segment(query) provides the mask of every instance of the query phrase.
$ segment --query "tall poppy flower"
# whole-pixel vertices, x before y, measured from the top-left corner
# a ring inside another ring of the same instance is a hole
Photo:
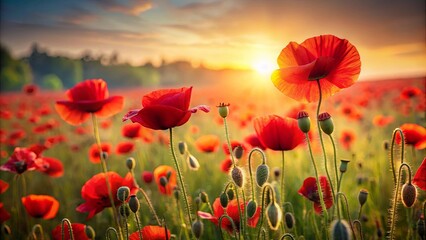
[[[410,99],[420,95],[423,93],[421,89],[418,88],[413,86],[409,86],[409,87],[404,88],[401,93],[400,96],[401,99]]]
[[[126,154],[132,152],[134,150],[134,146],[135,147],[133,142],[124,141],[117,144],[116,149],[116,153],[119,154]]]
[[[55,107],[61,118],[70,124],[75,125],[80,124],[89,118],[90,114],[93,113],[97,116],[102,117],[109,117],[121,111],[123,106],[123,96],[115,96],[109,97],[109,92],[107,88],[107,83],[101,79],[90,79],[77,84],[66,92],[68,100],[56,101]]]
[[[213,215],[210,213],[198,211],[197,215],[203,219],[206,219],[218,226],[219,222],[219,218],[226,212],[233,221],[238,231],[240,224],[240,219],[238,207],[238,203],[236,199],[230,200],[226,209],[223,208],[220,203],[220,199],[216,198],[213,204]],[[252,228],[256,227],[258,221],[260,217],[260,207],[257,207],[256,211],[253,217],[247,219],[247,225]],[[227,218],[223,218],[222,222],[221,227],[229,232],[233,232],[232,224]],[[240,200],[240,207],[242,212],[244,212],[245,204]]]
[[[130,123],[132,124],[127,124],[123,126],[121,130],[122,136],[128,138],[132,139],[136,138],[140,138],[145,142],[149,143],[152,142],[154,137],[151,129],[148,129],[137,123]]]
[[[64,169],[63,165],[61,161],[55,158],[47,157],[42,157],[43,163],[42,167],[37,170],[52,177],[59,177],[63,176],[64,170]]]
[[[341,136],[340,136],[339,140],[344,149],[349,150],[350,150],[355,139],[355,133],[353,131],[347,130],[345,130],[341,132]]]
[[[14,173],[21,174],[25,172],[26,171],[30,171],[42,168],[43,164],[44,163],[42,159],[38,158],[36,154],[26,148],[21,148],[17,147],[12,154],[7,162],[0,166],[0,170],[5,171],[13,172]]]
[[[402,125],[401,124],[400,129],[403,131],[405,139],[405,143],[411,145],[413,145],[415,148],[420,150],[426,148],[426,128],[423,127],[417,124],[411,123],[406,123]],[[400,137],[397,133],[396,138],[397,143],[400,143]]]
[[[164,227],[148,225],[148,226],[143,227],[140,231],[142,233],[142,237],[143,239],[156,240],[161,240],[170,239],[171,235],[169,230]],[[129,236],[129,240],[139,240],[139,233],[140,232],[136,231]]]
[[[86,225],[85,224],[77,223],[72,223],[71,226],[72,231],[74,239],[85,240],[89,240],[91,239],[87,237],[85,230]],[[62,231],[62,228],[61,224],[58,224],[52,231],[52,236],[53,240],[71,239],[70,238],[69,233],[69,229],[68,224],[64,224],[64,231]],[[64,233],[64,238],[62,238],[62,232]]]
[[[217,150],[219,146],[220,142],[219,138],[215,135],[203,135],[196,140],[195,143],[196,146],[199,151],[208,153],[217,151]]]
[[[422,163],[418,169],[417,170],[415,174],[413,179],[413,183],[421,189],[425,191],[426,191],[426,157],[425,157],[422,162]]]
[[[35,218],[51,219],[55,217],[58,211],[59,207],[59,203],[54,197],[46,195],[29,195],[21,198],[23,204],[26,210],[29,215]]]
[[[176,172],[172,167],[165,165],[160,165],[153,171],[155,181],[157,184],[158,188],[160,192],[161,193],[165,195],[170,195],[173,193],[173,189],[177,186],[176,179]],[[164,187],[161,183],[160,179],[163,177],[167,178],[167,183]],[[169,176],[169,177],[166,176],[170,175]]]
[[[92,218],[96,214],[102,211],[104,208],[111,207],[111,203],[109,198],[108,189],[106,183],[105,178],[108,177],[115,206],[116,206],[122,203],[117,199],[117,194],[118,188],[122,186],[126,186],[130,188],[131,194],[134,194],[138,189],[134,186],[133,179],[130,173],[129,173],[123,178],[115,172],[107,172],[105,177],[105,173],[100,173],[95,175],[84,184],[81,190],[81,194],[85,202],[79,205],[76,210],[83,213],[88,212],[89,214],[87,218],[88,219]]]
[[[299,129],[297,120],[290,118],[285,117],[285,118],[275,115],[268,115],[270,116],[258,117],[254,119],[254,127],[257,134],[261,143],[268,148],[277,151],[284,151],[291,150],[295,148],[299,145],[304,142],[305,137],[302,131]]]
[[[360,57],[357,49],[348,40],[339,38],[332,35],[321,35],[307,39],[300,44],[291,41],[281,52],[278,57],[277,61],[279,68],[273,72],[271,78],[274,85],[285,95],[298,101],[307,102],[315,102],[319,100],[319,92],[316,80],[321,84],[321,88],[323,99],[330,96],[344,88],[350,87],[357,80],[360,73],[361,65]]]
[[[189,109],[190,101],[191,99],[192,87],[188,88],[184,87],[179,89],[165,89],[154,91],[146,95],[142,99],[142,109],[132,110],[125,115],[122,120],[125,121],[129,119],[133,122],[136,122],[145,127],[156,130],[163,130],[183,125],[188,121],[192,113],[194,113],[198,110],[201,110],[205,112],[209,112],[209,107],[202,105]]]
[[[384,127],[388,125],[394,121],[394,117],[392,116],[386,116],[379,114],[374,117],[372,121],[375,126]]]
[[[298,190],[298,193],[314,203],[314,209],[316,213],[320,214],[322,211],[316,180],[314,177],[309,177],[304,180],[302,187]],[[329,209],[333,204],[333,197],[331,191],[331,190],[327,177],[323,176],[320,176],[319,179],[321,187],[326,208],[327,209]]]
[[[89,152],[89,160],[93,163],[99,163],[101,162],[99,149],[97,144],[94,144],[90,147]],[[111,151],[112,147],[111,144],[106,143],[102,143],[101,146],[102,152],[104,152],[108,154],[110,154],[112,150]]]

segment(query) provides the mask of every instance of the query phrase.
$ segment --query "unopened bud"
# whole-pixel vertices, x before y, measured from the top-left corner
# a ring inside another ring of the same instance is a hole
[[[131,157],[126,160],[126,165],[129,170],[133,170],[135,167],[135,159]]]
[[[346,160],[342,159],[341,162],[340,167],[339,169],[341,173],[343,173],[347,171],[347,166],[350,161],[348,160]]]
[[[120,215],[126,218],[130,216],[130,210],[127,204],[123,204],[119,207],[119,211]]]
[[[102,151],[101,153],[102,159],[107,160],[109,155],[108,154],[107,152]]]
[[[361,189],[359,192],[358,199],[360,206],[362,206],[366,203],[368,195],[368,191],[364,189]]]
[[[234,198],[234,194],[235,194],[233,190],[231,189],[230,188],[227,192],[227,195],[229,200],[233,200]]]
[[[90,239],[95,239],[96,234],[95,233],[94,229],[90,226],[89,225],[85,225],[85,232],[86,236]]]
[[[266,164],[262,164],[258,166],[256,172],[256,182],[259,187],[261,187],[268,181],[269,175],[269,168]]]
[[[131,211],[134,213],[137,213],[140,207],[140,204],[138,199],[136,195],[131,195],[128,203]]]
[[[170,178],[172,173],[173,172],[169,171],[166,173],[166,178],[168,182]]]
[[[201,192],[200,194],[200,198],[203,203],[207,203],[209,200],[208,201],[208,196],[206,192]]]
[[[189,154],[187,159],[189,168],[194,171],[198,170],[200,166],[198,161],[193,155]]]
[[[268,206],[266,210],[269,227],[273,230],[277,230],[281,221],[282,216],[282,212],[281,209],[278,204],[274,201],[272,201]]]
[[[331,239],[338,240],[352,240],[351,229],[348,223],[344,220],[335,220],[331,223],[330,227],[330,231]]]
[[[178,201],[180,198],[180,192],[178,188],[174,188],[173,192],[174,198]]]
[[[275,179],[278,179],[279,178],[281,174],[281,170],[277,167],[276,166],[273,170],[273,172]]]
[[[195,220],[192,225],[192,232],[197,240],[198,239],[199,239],[203,233],[204,227],[203,223],[199,220]]]
[[[248,218],[252,218],[255,214],[257,210],[257,204],[254,200],[250,200],[247,204],[246,211]]]
[[[307,133],[310,131],[310,119],[308,113],[304,111],[300,111],[297,116],[298,124],[299,128],[302,132]]]
[[[239,161],[242,157],[244,152],[244,150],[242,146],[236,146],[234,149],[234,155]]]
[[[243,187],[244,183],[244,177],[243,172],[240,167],[235,166],[232,171],[231,174],[231,176],[235,184],[239,187]]]
[[[167,187],[166,186],[168,183],[168,181],[166,177],[162,176],[163,177],[160,177],[159,181],[161,186],[163,187]]]
[[[220,196],[220,203],[222,207],[223,208],[227,208],[228,204],[228,195],[226,193],[222,193]]]
[[[334,126],[333,121],[330,114],[326,112],[325,112],[318,115],[318,119],[320,123],[320,128],[321,126],[322,131],[328,135],[332,134],[334,130]]]
[[[119,188],[117,192],[117,199],[121,201],[121,202],[125,202],[129,196],[130,195],[130,191],[129,187],[125,186],[123,186]]]
[[[383,145],[384,150],[388,151],[389,149],[389,144],[390,146],[389,141],[385,141],[384,140]]]
[[[403,185],[401,195],[402,203],[403,203],[405,207],[409,208],[413,206],[416,200],[417,194],[417,190],[415,186],[410,183],[407,183]]]
[[[181,141],[181,142],[178,143],[178,148],[181,155],[185,154],[187,151],[188,150],[187,145],[186,143]]]
[[[295,220],[294,216],[291,212],[287,212],[285,215],[285,222],[288,229],[292,229],[293,228],[295,224]]]
[[[200,197],[196,197],[194,200],[195,203],[197,207],[198,209],[198,207],[201,203],[201,198]]]
[[[230,104],[221,103],[217,106],[218,108],[219,114],[222,118],[226,118],[229,114],[229,106]]]

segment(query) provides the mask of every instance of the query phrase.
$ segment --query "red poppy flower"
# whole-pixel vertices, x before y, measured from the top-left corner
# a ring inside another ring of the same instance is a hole
[[[154,91],[146,95],[142,99],[142,109],[129,111],[123,118],[123,122],[129,119],[133,122],[136,122],[148,128],[156,130],[163,130],[183,125],[188,121],[192,113],[194,113],[198,110],[201,110],[205,112],[209,112],[209,107],[202,105],[189,109],[192,87],[188,88],[184,88],[177,89],[165,89]]]
[[[392,116],[386,116],[379,114],[380,115],[376,115],[373,119],[373,123],[375,126],[384,127],[388,125],[394,121],[394,117]]]
[[[117,144],[116,149],[116,153],[119,154],[126,154],[132,152],[134,150],[134,146],[135,147],[133,142],[129,142],[125,141],[126,142],[121,142]]]
[[[426,128],[423,127],[419,125],[412,123],[407,123],[400,126],[400,129],[403,131],[406,144],[413,145],[415,148],[420,150],[426,148]],[[401,142],[399,134],[398,135],[397,133],[396,138],[397,143]]]
[[[107,120],[103,120],[100,124],[100,127],[103,129],[107,129],[112,125],[112,121],[109,119],[105,119]]]
[[[93,144],[90,148],[89,151],[89,160],[93,163],[99,163],[101,162],[99,149],[97,144]],[[111,144],[106,143],[102,143],[101,146],[102,152],[104,152],[108,154],[112,153],[111,152],[112,147]]]
[[[176,172],[172,167],[165,165],[160,165],[154,170],[153,175],[154,173],[154,178],[160,192],[161,193],[165,195],[172,195],[173,191],[173,189],[177,186],[176,179]],[[163,177],[167,177],[168,174],[170,174],[166,186],[162,186],[160,182],[160,178]]]
[[[148,171],[143,171],[142,174],[142,180],[146,183],[148,184],[152,182],[154,177],[152,172]]]
[[[123,96],[117,96],[109,97],[109,92],[107,88],[107,83],[101,79],[91,79],[77,84],[66,92],[66,94],[69,100],[57,101],[55,107],[61,118],[70,124],[75,125],[80,124],[89,118],[91,112],[97,116],[102,117],[109,117],[121,111],[123,104]]]
[[[231,217],[237,229],[237,231],[240,224],[240,220],[237,200],[235,199],[229,201],[226,209],[223,208],[220,203],[220,199],[216,198],[213,204],[213,216],[209,213],[198,211],[198,216],[204,219],[209,220],[218,226],[219,219],[225,212]],[[247,225],[250,227],[256,227],[258,221],[260,216],[260,207],[257,207],[256,212],[253,217],[247,220]],[[223,218],[222,222],[221,227],[229,232],[233,232],[232,224],[227,218]],[[245,204],[240,200],[240,207],[243,212],[245,208]]]
[[[54,197],[46,195],[29,195],[21,198],[23,204],[26,210],[29,215],[35,218],[51,219],[55,217],[58,211],[59,207],[59,203]]]
[[[318,193],[318,190],[316,180],[314,177],[309,177],[304,180],[302,187],[298,190],[298,193],[314,203],[314,208],[316,213],[320,214],[322,211],[320,200]],[[319,179],[321,187],[326,208],[327,209],[331,208],[333,204],[333,199],[330,186],[326,176],[320,176]]]
[[[117,194],[118,188],[122,186],[126,186],[130,188],[131,194],[135,194],[138,189],[134,186],[133,179],[130,173],[129,173],[123,178],[115,172],[107,172],[107,174],[101,173],[95,175],[84,184],[81,190],[82,197],[85,201],[84,203],[79,205],[76,209],[79,212],[89,212],[87,219],[91,218],[96,214],[102,211],[104,208],[111,207],[111,204],[108,193],[105,176],[107,176],[109,181],[115,206],[122,204],[117,198]]]
[[[417,170],[415,174],[413,179],[413,183],[421,189],[425,191],[426,191],[426,156],[423,160],[422,164],[420,166]]]
[[[0,166],[0,170],[5,171],[7,171],[20,174],[24,173],[26,171],[30,171],[42,168],[43,164],[43,160],[37,157],[35,153],[31,151],[26,148],[21,148],[17,147],[12,154],[7,162]]]
[[[321,35],[306,40],[300,44],[291,41],[281,52],[277,61],[280,69],[274,71],[271,77],[274,84],[282,93],[298,101],[309,102],[315,102],[319,100],[319,93],[316,80],[320,82],[323,99],[330,96],[344,88],[350,87],[357,79],[360,73],[361,64],[359,54],[357,50],[349,41],[330,35]]]
[[[9,187],[9,184],[6,182],[0,179],[0,194],[4,193]]]
[[[227,173],[231,170],[232,164],[233,166],[231,158],[228,156],[226,159],[221,162],[221,166],[220,167],[222,171],[222,172]]]
[[[217,151],[217,150],[219,146],[220,142],[219,138],[215,135],[203,135],[196,140],[195,143],[196,146],[199,151],[208,153]]]
[[[86,225],[85,224],[77,223],[72,223],[71,226],[73,234],[74,239],[83,240],[89,240],[91,239],[87,237],[85,230]],[[53,240],[55,240],[70,239],[69,232],[68,224],[64,224],[64,238],[62,238],[62,231],[61,224],[58,224],[52,231],[52,236]]]
[[[413,98],[422,94],[422,90],[416,87],[410,86],[405,88],[404,88],[401,93],[400,96],[402,99],[409,99]]]
[[[241,146],[243,149],[244,153],[247,153],[248,147],[243,143],[236,140],[231,140],[231,145],[232,151],[234,151],[236,147]],[[226,141],[222,146],[223,150],[226,155],[230,155],[229,146],[228,148],[228,144]]]
[[[9,212],[4,208],[4,205],[1,201],[0,203],[0,223],[3,223],[9,219],[10,219],[11,216]]]
[[[127,124],[122,127],[122,131],[121,132],[123,137],[129,138],[131,139],[138,138],[142,138],[143,141],[148,143],[153,141],[153,137],[152,130],[146,128],[137,123],[130,123],[132,124]]]
[[[355,133],[353,131],[347,130],[343,130],[339,139],[340,143],[344,149],[349,150],[350,150],[355,139]]]
[[[157,226],[153,226],[149,225],[144,227],[139,231],[142,233],[142,237],[143,239],[156,240],[161,240],[170,239],[171,235],[169,230],[163,227]],[[136,231],[129,236],[129,240],[139,240],[139,233],[140,232]],[[166,237],[166,233],[167,231],[167,235]]]
[[[266,148],[262,143],[258,137],[257,134],[251,134],[244,138],[244,141],[250,145],[253,148],[257,147],[263,150],[267,149]]]
[[[59,177],[63,176],[64,172],[64,169],[63,165],[61,161],[55,158],[47,157],[41,157],[42,161],[43,159],[43,165],[37,170],[48,175],[52,177]]]
[[[290,118],[283,118],[279,116],[275,115],[268,115],[270,116],[259,117],[254,119],[254,127],[259,138],[263,145],[273,150],[279,151],[283,151],[292,150],[303,142],[305,138],[303,132],[299,129],[298,125],[297,120]]]
[[[23,92],[29,95],[31,95],[35,94],[38,90],[38,89],[37,85],[33,84],[26,84],[28,85],[24,85],[23,88]]]

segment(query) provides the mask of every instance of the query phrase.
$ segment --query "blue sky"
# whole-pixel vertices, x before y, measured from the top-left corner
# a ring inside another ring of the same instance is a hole
[[[275,64],[276,58],[283,47],[290,41],[301,42],[307,38],[322,34],[331,34],[347,39],[357,47],[360,52],[363,64],[361,77],[373,77],[426,74],[425,0],[362,0],[352,1],[330,0],[319,1],[301,0],[232,0],[75,0],[63,1],[41,0],[1,0],[1,16],[0,41],[16,55],[26,54],[34,41],[54,54],[66,54],[78,58],[86,49],[95,54],[118,52],[121,60],[141,65],[149,60],[157,64],[163,59],[170,61],[181,59],[190,61],[195,65],[201,64],[214,68],[230,67],[237,68],[252,68],[260,63]]]

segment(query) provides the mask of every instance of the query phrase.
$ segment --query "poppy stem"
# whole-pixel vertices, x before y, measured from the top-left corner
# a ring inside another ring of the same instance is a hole
[[[138,212],[136,212],[134,213],[136,222],[139,235],[139,240],[142,240],[143,239],[142,235],[140,222],[139,218],[138,214],[139,216]]]
[[[392,171],[393,175],[394,184],[395,186],[397,178],[394,163],[394,149],[396,137],[396,134],[399,133],[401,140],[401,165],[404,161],[404,157],[405,141],[405,137],[402,130],[400,128],[396,128],[393,132],[392,137],[391,149],[390,158]]]
[[[263,229],[262,224],[263,226],[264,218],[265,200],[265,195],[267,192],[265,191],[270,191],[272,192],[271,195],[274,199],[275,198],[274,191],[271,185],[267,183],[267,185],[266,183],[262,189],[262,201],[260,209],[261,210],[260,217],[260,224],[258,232],[257,239],[260,239],[261,230]]]
[[[113,214],[115,221],[115,223],[118,229],[119,235],[119,239],[123,239],[122,233],[119,220],[118,218],[117,211],[115,206],[114,199],[112,193],[111,187],[107,173],[108,171],[106,163],[102,149],[97,119],[95,114],[92,113],[92,120],[94,132],[94,134],[100,157],[102,170],[105,176],[105,179],[107,187],[109,197],[111,206],[113,210]]]
[[[224,122],[225,134],[227,142],[228,147],[230,154],[232,162],[234,167],[236,167],[236,161],[235,161],[233,152],[231,143],[230,141],[228,129],[227,122],[226,118],[223,118]]]
[[[285,164],[285,152],[283,151],[281,151],[282,162],[281,171],[281,189],[280,198],[281,204],[284,204],[285,200],[285,195],[284,193],[285,189],[284,185],[285,181],[284,182]]]
[[[40,240],[44,240],[44,232],[42,226],[39,224],[35,224],[32,229],[32,237],[36,240],[39,238],[37,236],[39,232],[40,235]]]
[[[266,164],[266,157],[264,152],[259,148],[255,147],[249,153],[248,158],[248,162],[250,178],[252,198],[253,202],[255,199],[255,190],[253,180],[253,176],[251,164],[252,154],[257,151],[258,152],[261,154],[262,158],[262,164]]]
[[[63,220],[62,218],[61,225],[61,230],[62,240],[64,240],[65,236],[65,229],[64,227],[65,223],[68,225],[69,237],[70,240],[74,240],[73,232],[72,227],[72,225],[69,219],[65,218]]]
[[[239,235],[237,235],[237,231],[236,226],[234,222],[230,216],[226,213],[225,213],[221,216],[220,217],[218,222],[220,234],[222,238],[223,239],[224,239],[223,236],[222,229],[221,225],[222,225],[223,218],[227,218],[231,223],[233,230],[235,239],[240,239]]]
[[[343,199],[345,203],[347,216],[349,224],[351,228],[352,233],[354,237],[354,240],[356,240],[356,235],[354,230],[352,221],[350,215],[349,211],[349,207],[347,198],[345,194],[341,192],[338,192],[336,195],[337,201],[339,201],[339,197],[343,198]],[[340,221],[340,218],[339,219]]]
[[[190,226],[192,222],[191,211],[190,205],[188,201],[186,189],[183,179],[179,164],[174,150],[173,139],[173,128],[169,128],[170,138],[170,148],[173,160],[174,160],[174,164],[176,168],[179,181],[180,184],[182,189],[183,197],[187,213],[189,220],[189,226]],[[187,229],[185,226],[185,231],[187,231]]]

